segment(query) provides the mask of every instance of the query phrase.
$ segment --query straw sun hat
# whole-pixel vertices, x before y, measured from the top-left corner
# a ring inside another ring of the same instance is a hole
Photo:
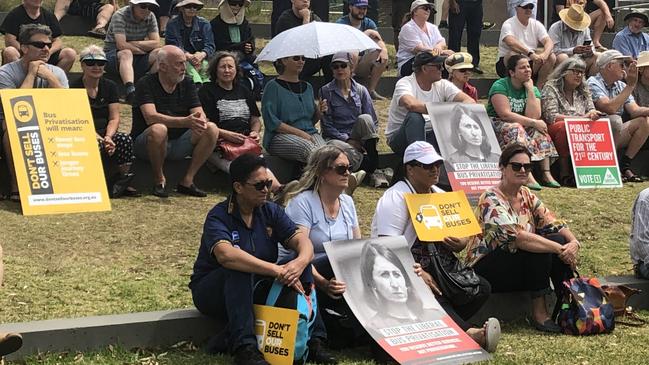
[[[569,27],[574,30],[579,31],[583,31],[588,28],[591,22],[590,16],[585,12],[583,6],[576,4],[572,4],[569,8],[565,8],[559,12],[559,16],[564,23]]]

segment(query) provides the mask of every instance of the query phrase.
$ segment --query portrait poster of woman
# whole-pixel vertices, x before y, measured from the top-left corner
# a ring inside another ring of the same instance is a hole
[[[464,363],[487,360],[490,356],[456,325],[441,307],[428,287],[414,272],[414,261],[404,236],[327,242],[324,245],[336,277],[347,283],[347,289],[343,295],[347,303],[358,320],[378,344],[400,364],[432,364],[457,363],[459,358]]]
[[[484,106],[480,104],[440,103],[429,103],[427,106],[433,128],[439,147],[440,153],[445,160],[445,167],[448,175],[448,179],[453,191],[464,190],[468,198],[472,203],[476,203],[481,193],[486,189],[498,183],[500,179],[500,173],[498,166],[501,150]]]

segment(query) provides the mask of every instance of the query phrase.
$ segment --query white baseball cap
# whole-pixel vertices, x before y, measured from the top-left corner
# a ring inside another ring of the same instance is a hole
[[[405,164],[412,161],[417,161],[423,164],[431,164],[439,161],[443,161],[443,159],[438,153],[435,149],[430,143],[423,141],[415,141],[407,147],[404,153],[403,162]]]
[[[151,4],[157,6],[155,7],[159,7],[159,5],[156,0],[129,0],[129,3],[133,5],[144,4]]]

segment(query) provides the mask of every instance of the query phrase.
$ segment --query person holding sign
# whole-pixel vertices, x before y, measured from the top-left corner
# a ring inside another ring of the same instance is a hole
[[[595,109],[588,86],[584,77],[587,69],[587,64],[583,59],[572,56],[559,65],[550,75],[542,91],[542,116],[548,126],[548,132],[553,141],[560,158],[560,181],[563,186],[576,186],[571,167],[570,149],[568,144],[565,118],[570,117],[586,118],[592,120],[597,120],[605,114]]]
[[[140,196],[136,189],[127,185],[135,175],[129,172],[131,165],[135,158],[132,138],[126,133],[118,132],[120,121],[120,106],[118,98],[118,91],[116,83],[104,77],[104,69],[107,62],[104,51],[96,45],[90,45],[81,51],[80,58],[83,75],[72,87],[85,89],[88,95],[92,113],[98,143],[102,154],[117,164],[119,171],[116,177],[108,179],[110,196],[116,198],[123,196]],[[104,165],[104,172],[108,176],[110,166]]]
[[[62,88],[68,88],[68,80],[64,72],[61,68],[47,63],[52,45],[52,32],[48,26],[37,24],[22,25],[18,37],[22,57],[16,61],[7,64],[0,67],[0,89]],[[6,128],[2,107],[0,104],[0,112],[3,132],[2,141],[10,177],[10,201],[20,202],[20,200],[9,139]]]
[[[204,198],[207,194],[196,186],[193,181],[195,174],[215,149],[219,130],[214,123],[207,121],[197,93],[196,87],[190,78],[185,78],[186,56],[180,48],[169,45],[161,48],[158,56],[159,72],[145,76],[139,81],[133,105],[133,126],[132,135],[135,139],[135,152],[137,157],[150,160],[154,176],[154,184],[153,194],[162,198],[167,198],[166,183],[163,167],[165,159],[180,160],[191,154],[192,158],[185,175],[175,188],[178,193]]]
[[[554,188],[561,187],[550,174],[550,158],[558,155],[547,131],[547,124],[541,119],[541,94],[533,83],[532,76],[532,69],[528,58],[517,54],[510,56],[506,64],[508,76],[495,81],[489,92],[489,101],[487,107],[487,114],[493,118],[493,127],[502,149],[512,143],[519,143],[527,147],[531,154],[533,161],[539,164],[542,172],[542,185]],[[532,174],[528,174],[527,186],[531,189],[536,190],[542,189]]]
[[[286,212],[296,225],[309,236],[314,248],[314,258],[312,262],[314,280],[318,291],[318,301],[321,313],[327,308],[335,309],[346,306],[341,296],[346,291],[346,283],[335,278],[332,268],[322,243],[331,241],[357,239],[361,237],[360,227],[353,199],[344,192],[348,187],[351,174],[350,162],[344,150],[334,145],[326,145],[315,150],[312,154],[300,180],[292,192],[287,193],[286,197],[288,201]],[[280,247],[280,262],[284,262],[294,257],[295,253]],[[343,336],[347,338],[346,334],[337,334],[333,337]]]
[[[517,291],[529,291],[532,298],[532,315],[529,322],[539,331],[559,333],[561,328],[551,318],[559,312],[557,306],[552,317],[547,313],[545,295],[551,292],[548,279],[552,280],[558,298],[563,298],[562,281],[572,277],[572,271],[576,266],[581,245],[564,222],[560,220],[525,186],[532,168],[531,154],[526,146],[515,143],[505,148],[502,152],[499,164],[502,174],[501,182],[483,193],[476,208],[477,218],[484,232],[472,239],[467,250],[467,260],[477,273],[488,280],[494,293]]]
[[[649,107],[642,107],[637,104],[632,94],[638,82],[638,70],[635,61],[615,50],[610,50],[602,53],[596,63],[600,71],[597,75],[589,77],[588,83],[595,107],[608,115],[617,150],[626,146],[625,154],[620,153],[618,157],[620,170],[624,182],[641,182],[642,180],[631,168],[631,162],[643,146],[649,135]]]
[[[491,290],[488,282],[481,277],[479,290],[471,302],[461,306],[452,304],[439,289],[435,281],[428,271],[431,264],[429,257],[429,245],[435,245],[435,249],[446,262],[457,262],[457,258],[454,253],[462,251],[469,240],[452,237],[446,237],[443,242],[421,242],[418,238],[409,213],[404,194],[409,193],[426,194],[444,192],[435,185],[439,178],[439,170],[443,160],[430,143],[419,141],[413,143],[406,148],[403,160],[404,168],[404,179],[398,182],[388,189],[378,201],[375,214],[372,221],[372,237],[387,236],[404,236],[410,245],[413,256],[419,264],[416,271],[431,289],[442,307],[458,326],[462,329],[479,344],[490,352],[495,350],[498,336],[494,333],[488,336],[486,328],[487,322],[483,328],[472,327],[466,320],[478,311],[486,301],[489,296]]]

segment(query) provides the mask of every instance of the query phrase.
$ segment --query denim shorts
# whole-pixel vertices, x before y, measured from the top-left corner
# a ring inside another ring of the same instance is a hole
[[[167,148],[165,158],[167,160],[182,160],[186,158],[191,157],[194,147],[191,142],[192,131],[189,129],[178,138],[167,141]],[[134,151],[137,158],[149,161],[149,157],[147,149],[147,136],[150,129],[148,128],[135,138],[134,145]]]

